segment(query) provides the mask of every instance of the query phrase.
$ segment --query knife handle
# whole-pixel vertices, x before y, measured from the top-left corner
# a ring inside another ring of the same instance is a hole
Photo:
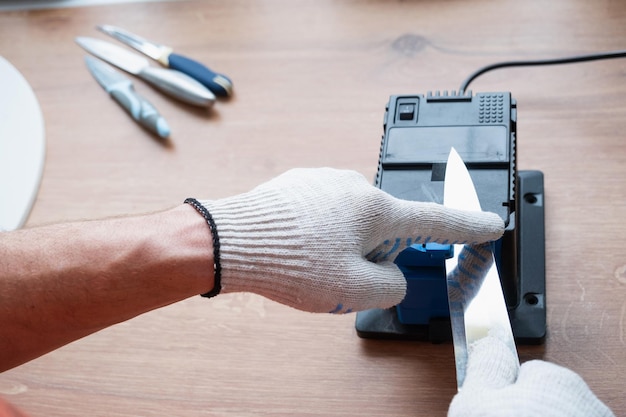
[[[145,128],[163,139],[169,137],[170,129],[164,118],[158,112],[154,106],[134,91],[131,84],[117,86],[109,92],[112,98],[116,101],[130,114],[132,118]]]
[[[137,75],[141,78],[150,83],[163,92],[183,102],[193,105],[203,107],[211,107],[215,101],[215,95],[203,85],[189,76],[179,71],[169,69],[154,67],[144,67]]]
[[[167,58],[168,66],[172,69],[177,70],[186,74],[195,79],[208,88],[216,95],[221,97],[230,96],[232,93],[232,82],[229,78],[222,74],[216,73],[201,63],[197,61],[175,53],[170,53]]]

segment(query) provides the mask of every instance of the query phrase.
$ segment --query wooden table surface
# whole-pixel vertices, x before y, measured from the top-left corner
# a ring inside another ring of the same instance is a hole
[[[293,167],[326,166],[355,169],[372,178],[376,170],[384,109],[390,95],[457,89],[462,80],[477,67],[502,60],[544,58],[626,48],[626,3],[619,0],[439,1],[209,0],[132,4],[0,13],[0,53],[22,72],[40,101],[46,124],[47,156],[41,189],[27,226],[146,212],[174,206],[187,197],[218,198],[242,192]],[[443,416],[456,389],[452,345],[363,340],[354,333],[354,316],[308,315],[246,293],[207,300],[196,297],[108,329],[0,375],[0,395],[36,416]],[[626,410],[626,120],[626,60],[615,60],[555,67],[508,69],[487,74],[472,84],[473,91],[511,91],[518,102],[518,169],[538,169],[545,173],[548,333],[544,346],[519,346],[521,360],[541,358],[575,369],[618,415]],[[171,101],[139,80],[135,89],[158,107],[174,131],[169,146],[163,146],[139,128],[95,82],[84,66],[82,50],[72,41],[78,35],[106,38],[94,26],[107,23],[117,25],[174,47],[233,77],[236,95],[207,112]]]

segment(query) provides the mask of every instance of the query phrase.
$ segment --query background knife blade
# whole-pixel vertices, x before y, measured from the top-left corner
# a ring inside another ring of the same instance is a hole
[[[138,76],[142,69],[150,65],[148,59],[110,43],[93,38],[83,37],[79,37],[75,39],[79,45],[92,54],[114,65],[123,70]]]
[[[454,256],[446,262],[448,292],[457,377],[457,384],[459,391],[464,383],[469,355],[469,347],[474,343],[488,336],[496,337],[505,343],[517,358],[517,352],[498,271],[491,246],[487,243],[482,245],[454,245]],[[444,183],[444,206],[452,208],[473,211],[481,211],[481,206],[471,176],[459,154],[452,148],[447,162]]]
[[[132,81],[113,69],[110,65],[89,56],[85,56],[85,62],[88,68],[98,83],[109,93],[110,93],[115,86],[119,85],[132,86]]]
[[[9,231],[17,229],[23,226],[27,219],[35,200],[42,176],[45,156],[45,136],[44,121],[40,107],[35,95],[29,84],[19,71],[4,58],[0,56],[0,231]]]
[[[168,95],[186,103],[202,107],[211,107],[216,99],[215,95],[203,85],[194,79],[183,73],[175,70],[162,68],[152,67],[147,59],[142,56],[107,42],[98,39],[86,37],[76,37],[75,42],[90,53],[103,60],[127,72],[137,76]]]

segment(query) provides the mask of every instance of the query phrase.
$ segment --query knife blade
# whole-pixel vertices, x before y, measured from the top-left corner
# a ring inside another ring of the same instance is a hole
[[[93,57],[86,56],[85,61],[88,68],[96,80],[110,95],[115,100],[129,113],[132,118],[145,128],[163,139],[169,137],[170,129],[167,123],[152,104],[135,92],[131,80],[124,76],[107,64]]]
[[[171,47],[152,42],[121,28],[109,25],[99,25],[97,28],[104,33],[115,38],[165,66],[182,72],[197,80],[208,88],[218,96],[231,96],[233,87],[232,81],[226,76],[210,69],[203,64],[197,61],[187,57],[173,52]]]
[[[10,63],[0,56],[0,231],[9,231],[18,229],[25,224],[36,198],[42,176],[45,157],[45,129],[43,116],[37,99],[32,89],[22,74]]]
[[[517,359],[517,352],[498,271],[491,245],[489,243],[482,245],[454,245],[454,256],[446,261],[448,298],[449,302],[457,378],[457,386],[460,391],[464,382],[471,345],[488,336],[496,337],[504,342]],[[452,147],[447,161],[444,182],[444,206],[468,211],[482,211],[474,185],[466,166],[457,151]]]
[[[115,66],[144,80],[163,92],[183,102],[202,107],[211,107],[215,101],[215,95],[202,84],[182,72],[170,69],[152,67],[146,58],[104,41],[86,37],[77,37],[75,40],[83,49]]]

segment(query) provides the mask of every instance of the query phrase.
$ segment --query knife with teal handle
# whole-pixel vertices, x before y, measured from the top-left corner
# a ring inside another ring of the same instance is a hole
[[[169,137],[170,133],[170,129],[167,123],[152,104],[135,92],[131,80],[122,75],[107,64],[95,58],[86,55],[85,61],[89,70],[98,82],[110,95],[113,99],[125,109],[134,120],[149,131],[164,139]]]

